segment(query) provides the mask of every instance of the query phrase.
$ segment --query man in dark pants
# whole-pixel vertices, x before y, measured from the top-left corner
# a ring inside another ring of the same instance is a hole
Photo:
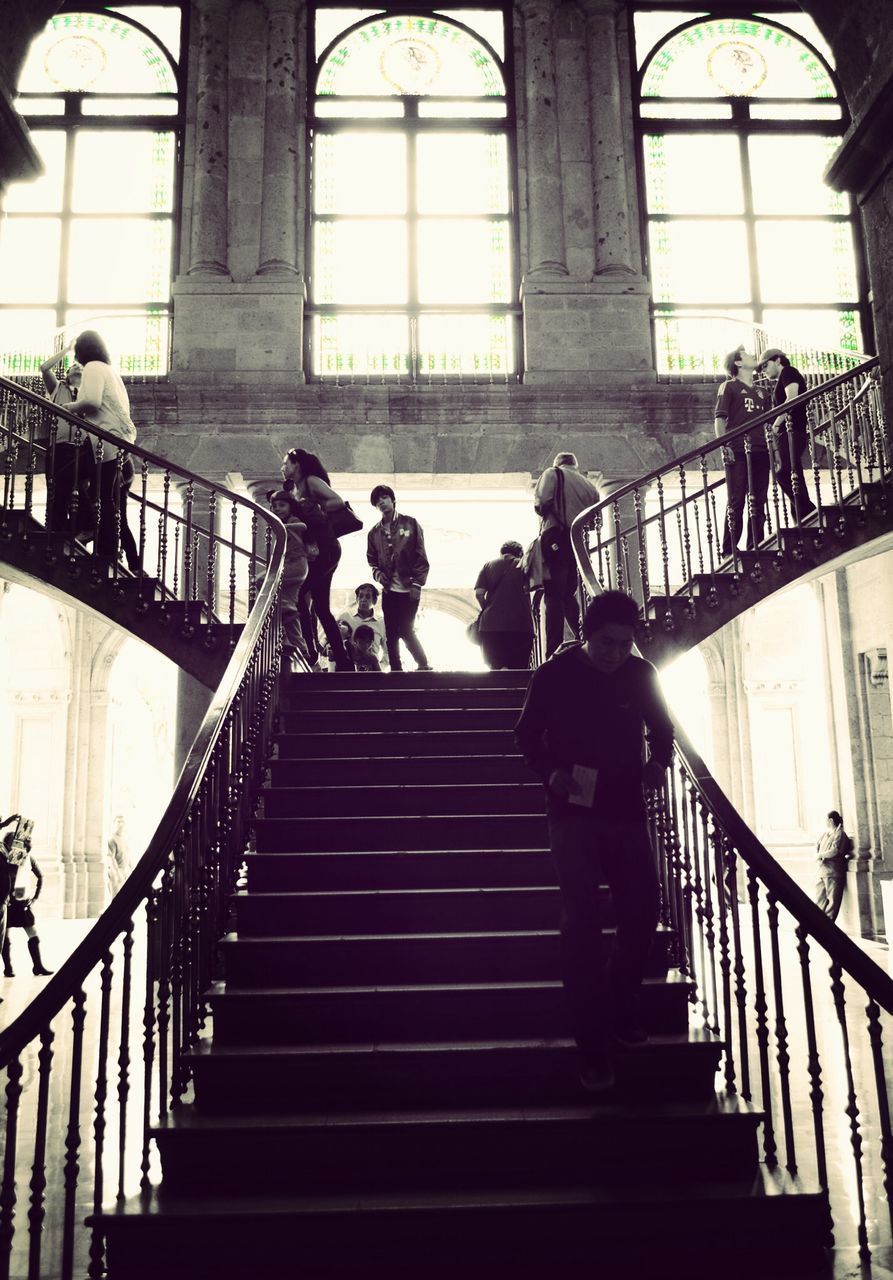
[[[738,437],[722,451],[726,472],[728,509],[722,541],[722,555],[731,556],[739,541],[746,516],[747,520],[747,548],[756,548],[763,539],[770,468],[770,463],[765,430],[759,429],[750,434],[750,452],[748,457],[744,437]],[[723,362],[729,378],[719,388],[714,415],[716,437],[732,432],[771,407],[765,392],[752,384],[757,361],[743,346],[728,354]]]
[[[828,813],[826,827],[817,842],[818,877],[815,894],[816,904],[832,921],[836,919],[840,910],[847,877],[847,864],[853,855],[853,841],[844,830],[841,813],[832,810]]]
[[[389,664],[392,671],[402,671],[400,640],[404,643],[417,664],[418,670],[431,670],[424,650],[416,634],[414,626],[423,587],[429,571],[422,528],[414,518],[396,512],[394,489],[381,483],[372,490],[370,503],[380,511],[382,519],[369,531],[367,543],[367,559],[382,590],[382,608]]]
[[[535,492],[535,510],[542,520],[540,542],[546,576],[544,582],[546,657],[550,656],[564,642],[565,622],[569,625],[573,638],[577,637],[579,625],[579,608],[577,598],[577,568],[570,537],[570,527],[581,512],[599,501],[599,495],[591,481],[579,471],[576,456],[568,451],[556,455],[553,466],[546,469],[538,480]]]
[[[561,926],[563,976],[575,1038],[583,1058],[582,1084],[594,1093],[611,1087],[614,1081],[613,1044],[636,1045],[648,1039],[637,1013],[638,994],[658,918],[659,888],[648,828],[643,788],[660,788],[672,756],[673,730],[653,665],[631,654],[639,608],[627,593],[610,591],[594,599],[583,620],[583,643],[564,650],[533,673],[515,736],[525,758],[546,785],[550,846],[559,879],[563,911]],[[610,887],[617,926],[615,952],[608,964],[603,939],[599,888],[604,879]],[[643,730],[648,728],[649,756],[643,765]]]
[[[778,459],[776,474],[779,485],[790,501],[793,517],[798,523],[817,509],[808,494],[801,461],[808,442],[807,408],[801,405],[779,415],[772,424]],[[803,375],[791,365],[785,353],[777,348],[770,348],[762,353],[758,368],[774,381],[772,404],[780,407],[806,392],[807,388]]]

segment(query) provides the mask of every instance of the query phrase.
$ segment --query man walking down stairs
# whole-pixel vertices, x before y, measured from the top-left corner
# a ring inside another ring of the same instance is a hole
[[[721,1044],[706,1031],[689,1029],[690,982],[674,967],[678,939],[660,923],[647,954],[640,1006],[648,1041],[616,1053],[614,1087],[596,1096],[584,1092],[561,980],[558,888],[549,853],[542,787],[519,756],[512,737],[527,685],[523,672],[415,673],[291,676],[281,698],[279,731],[244,889],[233,896],[234,928],[222,943],[223,973],[209,994],[213,1031],[191,1053],[192,1093],[155,1131],[164,1177],[147,1201],[135,1199],[102,1216],[111,1280],[378,1277],[586,1277],[590,1280],[712,1280],[723,1277],[817,1280],[824,1276],[825,1202],[762,1168],[758,1157],[759,1114],[744,1101],[714,1094]],[[604,942],[614,934],[610,905],[601,888]]]

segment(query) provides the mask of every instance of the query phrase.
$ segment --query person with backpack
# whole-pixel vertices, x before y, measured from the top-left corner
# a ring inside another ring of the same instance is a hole
[[[534,629],[526,576],[520,564],[524,549],[516,540],[502,543],[499,557],[484,564],[475,583],[475,595],[481,608],[478,625],[478,635],[484,659],[490,669],[529,669]]]
[[[540,537],[545,575],[544,583],[546,639],[545,654],[547,658],[559,648],[565,637],[565,621],[569,625],[573,639],[578,639],[580,616],[577,595],[577,569],[570,538],[570,527],[579,514],[599,501],[598,491],[591,481],[579,471],[576,456],[570,452],[560,452],[540,477],[535,490],[534,507],[542,522]]]

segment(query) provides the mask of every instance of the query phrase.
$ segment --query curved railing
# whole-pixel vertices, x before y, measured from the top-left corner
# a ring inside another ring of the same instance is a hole
[[[227,926],[229,904],[249,838],[254,801],[265,763],[281,644],[276,606],[285,544],[284,526],[253,503],[130,444],[140,477],[140,570],[143,580],[149,512],[162,520],[157,551],[162,574],[144,589],[162,595],[170,608],[198,603],[212,621],[221,607],[216,574],[221,563],[242,563],[249,602],[243,628],[229,624],[233,650],[164,813],[143,857],[90,932],[24,1011],[0,1032],[0,1068],[5,1074],[5,1126],[0,1194],[0,1275],[104,1275],[102,1239],[85,1231],[83,1219],[109,1196],[123,1197],[149,1185],[156,1176],[149,1126],[181,1100],[189,1087],[187,1056],[208,1016],[205,997],[217,968],[217,943]],[[40,398],[0,379],[0,439],[7,444],[0,532],[7,539],[30,534],[35,506],[35,428],[47,411]],[[74,558],[78,565],[113,582],[127,579],[114,558],[94,566],[86,549],[62,534],[49,551]],[[55,408],[51,412],[94,440],[100,458],[110,450],[119,478],[125,461],[120,442]],[[195,516],[200,500],[206,511],[233,513],[227,532]],[[183,508],[177,513],[165,505],[173,476],[184,481]],[[224,623],[235,616],[236,571],[228,567]],[[149,474],[157,477],[163,496],[160,504],[147,501]],[[50,457],[55,446],[54,427],[47,440]],[[196,556],[205,561],[200,576],[196,571]]]
[[[893,1134],[891,1124],[893,980],[808,898],[752,833],[676,723],[677,744],[665,791],[653,807],[653,831],[661,877],[664,920],[676,930],[679,969],[696,982],[695,1009],[702,1027],[724,1040],[722,1078],[725,1092],[753,1102],[763,1111],[763,1155],[768,1168],[780,1167],[809,1187],[817,1184],[829,1199],[828,1244],[858,1245],[862,1258],[870,1257],[871,1244],[890,1230],[872,1218],[867,1205],[887,1202],[893,1223]]]
[[[725,1092],[751,1100],[764,1112],[763,1146],[765,1162],[822,1189],[829,1204],[827,1244],[843,1242],[851,1231],[864,1259],[884,1227],[870,1219],[869,1202],[893,1204],[893,1132],[891,1126],[893,980],[816,907],[757,839],[719,787],[677,722],[675,757],[663,793],[655,798],[651,819],[661,878],[664,921],[674,928],[678,942],[677,964],[696,984],[695,1007],[704,1029],[724,1040],[722,1075]],[[735,550],[725,561],[717,552],[724,523],[717,516],[724,483],[719,451],[732,439],[743,438],[751,498],[753,441],[779,416],[776,408],[736,432],[687,453],[613,493],[579,516],[571,532],[584,592],[591,596],[611,587],[629,591],[643,608],[645,638],[655,625],[672,630],[678,618],[667,602],[678,596],[686,609],[715,608],[720,591],[759,569],[759,556]],[[803,521],[781,500],[773,472],[766,533],[776,554],[783,554],[785,537],[832,538],[848,507],[858,520],[872,501],[889,506],[891,447],[883,417],[877,360],[873,359],[788,403],[807,407],[809,458],[817,514]],[[842,1131],[849,1154],[846,1168],[835,1164]],[[651,584],[657,580],[663,592],[656,603]]]
[[[729,514],[720,515],[726,483],[724,453],[731,445],[743,443],[747,480],[747,507],[743,529],[753,550],[774,539],[775,554],[782,555],[786,534],[822,539],[832,535],[847,503],[865,512],[876,485],[885,492],[890,472],[891,445],[884,421],[877,358],[872,358],[852,370],[825,382],[784,405],[786,424],[777,445],[791,457],[794,449],[790,410],[803,405],[808,417],[808,459],[803,470],[811,479],[816,514],[801,520],[799,483],[792,485],[795,503],[781,490],[775,465],[771,469],[761,529],[754,461],[755,445],[772,446],[771,426],[783,411],[776,407],[752,419],[749,424],[686,453],[646,475],[624,485],[576,518],[570,533],[585,586],[591,595],[598,587],[627,590],[642,607],[646,640],[656,621],[668,633],[677,628],[679,615],[672,603],[674,596],[691,619],[701,608],[715,609],[722,589],[735,591],[744,572],[760,577],[763,566],[734,545],[726,556],[721,548]]]

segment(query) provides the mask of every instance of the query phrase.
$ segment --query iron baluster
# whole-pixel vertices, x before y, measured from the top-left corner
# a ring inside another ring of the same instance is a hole
[[[15,1232],[15,1211],[17,1199],[16,1168],[19,1109],[22,1092],[23,1069],[20,1057],[15,1057],[9,1063],[7,1069],[5,1138],[3,1160],[3,1179],[0,1191],[0,1276],[7,1280],[10,1274],[12,1249]]]
[[[841,1038],[846,1078],[846,1105],[844,1111],[849,1121],[858,1214],[857,1228],[860,1257],[867,1261],[871,1256],[868,1239],[865,1205],[862,1144],[859,1120],[860,1115],[855,1085],[846,1016],[843,970],[839,962],[834,960],[830,966],[831,988]]]
[[[768,1008],[763,970],[760,913],[760,882],[752,867],[747,868],[747,887],[751,910],[751,938],[753,959],[755,1034],[760,1068],[761,1090],[761,1104],[765,1114],[763,1126],[763,1148],[767,1165],[773,1169],[777,1163],[777,1151],[772,1114],[772,1098],[769,1050]]]
[[[162,587],[162,606],[161,610],[162,618],[166,618],[167,614],[166,600],[168,583],[167,571],[168,549],[168,530],[170,518],[170,494],[172,478],[170,470],[165,470],[163,474],[162,487],[162,508],[160,516],[159,549],[159,577]],[[173,593],[176,598],[176,572],[177,556],[175,550],[174,563],[175,584]]]
[[[735,885],[735,891],[731,893],[729,898],[733,953],[733,970],[735,981],[735,997],[739,1050],[738,1057],[741,1081],[740,1090],[743,1099],[750,1101],[752,1097],[750,1078],[750,1058],[748,1041],[746,968],[744,960],[739,909],[737,862],[737,851],[731,844],[728,849],[730,882]],[[728,1033],[731,1041],[731,1026]]]
[[[807,1066],[815,1145],[817,1176],[820,1187],[827,1197],[829,1187],[823,1114],[823,1098],[821,1060],[819,1055],[811,977],[808,932],[804,924],[798,924],[795,930],[800,968],[803,997],[804,1021],[807,1044]]]
[[[615,500],[611,506],[614,529],[615,553],[615,561],[617,573],[617,589],[626,591],[626,584],[628,577],[625,571],[624,546],[624,540],[621,527],[619,505]]]
[[[72,1025],[71,1072],[69,1088],[69,1109],[65,1143],[64,1176],[64,1191],[61,1270],[62,1280],[73,1280],[76,1231],[77,1190],[79,1177],[81,1136],[80,1125],[84,1027],[86,1016],[86,994],[80,986],[73,994]]]
[[[724,1039],[725,1047],[723,1058],[725,1088],[731,1095],[737,1092],[736,1082],[735,1059],[732,1034],[733,1016],[732,1011],[731,974],[732,970],[729,943],[729,895],[735,891],[735,886],[729,886],[727,878],[729,865],[726,860],[726,838],[721,832],[715,831],[713,844],[718,926],[720,985],[722,1004],[722,1014],[719,1030]]]
[[[188,637],[191,633],[191,623],[189,605],[193,597],[194,580],[197,572],[197,559],[193,553],[193,509],[195,493],[194,483],[190,480],[185,489],[182,534],[182,600],[184,606],[182,624],[183,634]],[[177,523],[178,535],[181,526]]]
[[[143,1085],[141,1170],[140,1189],[144,1196],[150,1189],[150,1137],[155,1049],[156,1010],[155,1005],[156,979],[156,957],[159,952],[157,894],[151,891],[146,901],[146,975],[143,1017]]]
[[[693,919],[697,921],[697,958],[695,969],[700,1000],[702,1022],[705,1030],[710,1030],[710,1020],[706,978],[707,968],[705,952],[704,905],[704,887],[702,871],[703,862],[701,854],[700,837],[700,817],[697,797],[693,788],[689,788],[689,800],[691,811],[690,838],[691,864],[691,878],[693,909]]]
[[[236,504],[231,505],[231,546],[229,580],[229,608],[228,612],[229,624],[229,636],[230,648],[235,644],[235,634],[234,630],[236,613],[237,576],[236,567],[236,553],[238,514]]]
[[[48,1120],[50,1075],[52,1067],[54,1034],[50,1026],[41,1031],[38,1058],[38,1081],[34,1152],[30,1183],[28,1276],[30,1280],[41,1280],[41,1253],[47,1182],[46,1171],[46,1144]]]
[[[867,1006],[868,1031],[875,1079],[880,1135],[880,1148],[883,1171],[883,1183],[886,1194],[886,1201],[893,1226],[893,1132],[891,1128],[890,1104],[884,1066],[882,1032],[880,1010],[877,1002],[871,999]]]
[[[112,983],[112,957],[109,951],[102,956],[100,980],[100,1019],[97,1042],[96,1075],[94,1094],[94,1168],[93,1213],[95,1217],[101,1213],[104,1191],[104,1154],[108,1081],[108,1062],[110,1023],[110,995]],[[90,1280],[101,1280],[104,1273],[104,1251],[100,1230],[94,1225],[91,1234],[88,1273]]]
[[[785,1168],[793,1175],[797,1170],[790,1076],[790,1056],[788,1048],[788,1036],[784,1004],[783,977],[779,941],[779,916],[777,899],[771,891],[767,891],[767,916],[769,928],[771,961],[773,984],[774,1019],[777,1067],[785,1145]]]
[[[123,936],[122,947],[123,961],[122,974],[121,1019],[118,1059],[118,1078],[117,1091],[119,1108],[118,1123],[119,1131],[117,1196],[120,1202],[125,1196],[124,1186],[126,1157],[127,1123],[127,1113],[130,1091],[130,1023],[131,1001],[131,975],[133,944],[133,923],[131,919]]]
[[[715,839],[715,832],[709,822],[706,807],[701,808],[701,847],[703,851],[703,884],[704,930],[706,949],[705,992],[709,994],[708,1004],[712,1008],[711,1031],[719,1034],[719,1009],[717,975],[714,899],[714,884],[711,872],[711,861],[710,852]],[[709,989],[706,981],[709,973]]]

